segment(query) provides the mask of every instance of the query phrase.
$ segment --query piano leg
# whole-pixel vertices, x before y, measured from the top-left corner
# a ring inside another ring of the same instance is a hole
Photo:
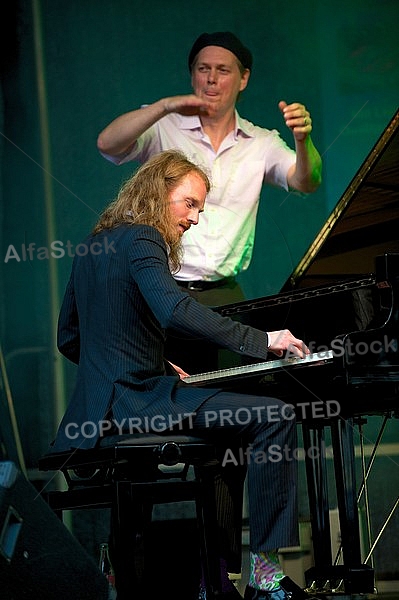
[[[340,522],[341,542],[344,565],[358,567],[361,563],[361,556],[360,537],[358,515],[355,467],[353,432],[354,423],[352,418],[334,420],[331,425],[335,475],[337,492],[337,499]]]
[[[338,556],[332,562],[331,545],[331,534],[329,524],[329,505],[326,466],[326,458],[324,450],[324,425],[315,425],[303,424],[304,445],[306,454],[306,464],[315,560],[315,565],[305,573],[307,585],[310,590],[327,593],[351,594],[374,593],[374,572],[372,568],[361,563],[361,553],[356,486],[353,432],[354,423],[352,418],[344,419],[340,418],[327,422],[330,427],[334,458],[334,472],[341,532],[343,564],[336,564]]]
[[[331,422],[332,441],[334,456],[334,465],[341,536],[342,553],[344,567],[343,572],[345,589],[352,593],[374,593],[374,570],[369,566],[362,564],[359,523],[356,482],[354,440],[354,418],[339,418]]]
[[[326,541],[331,539],[329,516],[326,459],[324,450],[325,444],[324,426],[313,427],[304,421],[302,424],[303,440],[305,453],[305,462],[311,521],[313,546],[314,552],[314,562],[317,569],[323,568],[332,565],[331,543]]]

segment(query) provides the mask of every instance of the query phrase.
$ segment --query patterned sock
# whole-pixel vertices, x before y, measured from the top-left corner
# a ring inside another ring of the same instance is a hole
[[[249,586],[253,588],[268,591],[274,591],[280,587],[280,582],[285,576],[283,571],[279,562],[277,550],[272,550],[274,551],[255,553],[250,552],[250,569]]]

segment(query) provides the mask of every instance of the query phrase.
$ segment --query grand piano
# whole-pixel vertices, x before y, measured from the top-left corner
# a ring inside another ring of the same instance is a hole
[[[358,518],[354,444],[354,429],[358,421],[368,415],[399,416],[399,110],[393,117],[349,185],[319,233],[278,294],[218,307],[217,312],[265,330],[287,328],[308,344],[312,352],[311,360],[301,361],[292,357],[222,369],[191,376],[186,382],[192,385],[232,388],[237,391],[274,395],[302,409],[297,412],[302,428],[314,552],[314,566],[305,573],[307,587],[317,593],[361,594],[374,592],[374,568],[362,561]],[[340,560],[332,556],[326,459],[323,452],[327,429],[332,439],[335,482],[342,539]],[[328,406],[338,409],[317,418],[316,403]]]

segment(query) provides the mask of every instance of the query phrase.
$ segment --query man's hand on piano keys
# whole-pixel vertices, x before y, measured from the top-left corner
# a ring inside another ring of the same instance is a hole
[[[303,358],[310,353],[310,351],[303,341],[295,337],[288,329],[268,332],[269,344],[268,349],[279,357],[283,356],[287,352],[292,356]]]

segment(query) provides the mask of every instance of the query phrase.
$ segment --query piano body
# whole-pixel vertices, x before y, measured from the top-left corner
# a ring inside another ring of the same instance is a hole
[[[249,365],[234,369],[194,376],[190,384],[219,386],[247,392],[274,395],[292,404],[338,400],[341,409],[337,417],[317,419],[310,413],[301,416],[314,551],[314,566],[305,574],[307,586],[319,592],[353,594],[374,592],[374,572],[373,567],[362,563],[358,517],[353,430],[357,419],[370,414],[399,415],[399,115],[397,111],[351,182],[318,235],[278,294],[215,308],[220,313],[265,330],[288,328],[310,346],[312,352],[320,353],[321,359],[293,370],[291,362],[275,361],[272,369],[263,371]],[[331,552],[327,477],[325,458],[322,451],[326,427],[330,427],[334,458],[334,468],[342,543],[341,565],[337,563]],[[306,449],[319,448],[318,457],[309,457]],[[327,351],[333,349],[332,360]]]

